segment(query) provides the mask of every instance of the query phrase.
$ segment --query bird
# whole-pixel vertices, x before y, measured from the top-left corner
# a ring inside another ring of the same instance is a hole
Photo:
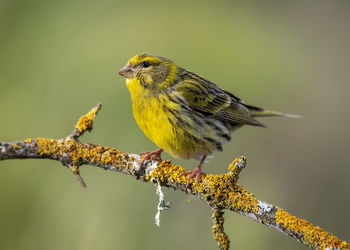
[[[160,148],[154,151],[140,153],[144,157],[141,163],[142,167],[147,159],[161,160],[161,154],[163,150],[174,157],[188,160],[193,159],[200,161],[197,167],[190,171],[186,171],[182,175],[187,176],[187,189],[190,185],[190,181],[194,178],[199,182],[203,165],[207,157],[218,151],[222,151],[225,144],[229,142],[233,131],[245,125],[260,127],[266,127],[263,123],[255,119],[256,117],[275,116],[298,117],[297,115],[286,114],[246,104],[238,97],[222,89],[217,85],[207,79],[176,65],[173,61],[165,57],[144,53],[131,58],[124,67],[119,70],[118,74],[126,79],[126,85],[131,95],[133,114],[137,123],[146,136]]]

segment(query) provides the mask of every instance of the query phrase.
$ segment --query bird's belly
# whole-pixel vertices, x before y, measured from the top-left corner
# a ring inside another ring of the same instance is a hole
[[[143,108],[137,107],[139,106],[134,105],[133,110],[135,119],[137,123],[142,130],[148,138],[166,151],[171,147],[169,141],[174,140],[174,134],[172,126],[168,120],[167,116],[161,108],[156,105],[147,106],[143,106]]]
[[[142,99],[142,102],[133,102],[133,112],[136,121],[147,137],[159,147],[163,149],[174,157],[185,159],[201,159],[204,155],[208,155],[222,149],[223,144],[227,142],[215,135],[215,131],[210,127],[204,123],[199,125],[197,120],[189,114],[184,114],[176,104],[171,104],[167,101],[162,102],[162,98],[158,98],[156,99]]]
[[[178,110],[178,107],[174,104],[170,108],[168,103],[167,109],[160,99],[151,100],[153,99],[145,99],[141,102],[133,102],[133,111],[135,119],[139,126],[148,138],[152,141],[159,147],[163,149],[174,157],[186,159],[200,159],[203,155],[211,153],[212,149],[208,146],[206,150],[203,150],[203,142],[201,140],[185,130],[180,124],[175,122],[180,118],[168,110],[171,109]],[[194,131],[197,128],[193,127]]]

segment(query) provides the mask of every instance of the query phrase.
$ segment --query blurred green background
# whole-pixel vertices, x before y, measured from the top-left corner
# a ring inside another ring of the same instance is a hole
[[[346,240],[350,240],[350,234],[348,214],[350,205],[349,124],[350,89],[349,85],[350,33],[349,1],[173,1],[128,1],[104,0],[100,1],[0,0],[0,104],[2,108],[0,124],[0,140],[21,140],[26,138],[47,137],[62,138],[70,133],[78,117],[100,102],[105,105],[96,120],[93,132],[82,137],[81,141],[111,146],[129,152],[137,152],[155,149],[155,145],[146,138],[133,119],[129,94],[122,78],[116,74],[129,58],[140,52],[147,52],[169,57],[179,65],[200,74],[240,97],[247,103],[285,112],[303,115],[303,119],[270,118],[262,120],[269,129],[246,127],[235,132],[233,140],[204,167],[206,173],[223,173],[234,157],[244,155],[248,157],[248,166],[238,181],[261,199],[280,206],[295,215],[307,219]],[[0,161],[0,249],[63,249],[67,250],[112,249],[217,249],[211,233],[211,211],[205,202],[194,199],[189,203],[186,194],[165,189],[166,199],[172,202],[172,209],[162,214],[160,229],[154,224],[157,202],[154,186],[142,183],[124,175],[88,166],[81,169],[88,186],[86,190],[82,189],[71,173],[57,162],[46,160]],[[238,214],[229,211],[225,216],[225,229],[231,239],[232,249],[305,249],[299,243],[275,231]],[[164,153],[163,159],[168,158],[192,170],[197,162],[174,159]]]

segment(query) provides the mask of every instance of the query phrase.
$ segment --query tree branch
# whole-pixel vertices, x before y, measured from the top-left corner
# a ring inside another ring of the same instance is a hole
[[[191,187],[186,189],[187,177],[180,175],[186,170],[182,167],[173,164],[169,161],[147,161],[144,167],[140,168],[140,156],[128,154],[116,149],[98,145],[82,143],[78,140],[83,133],[92,129],[94,119],[101,107],[100,103],[88,113],[80,118],[71,135],[63,139],[49,139],[45,138],[27,139],[23,141],[11,142],[0,142],[0,160],[33,158],[57,160],[70,169],[83,187],[87,186],[80,175],[79,169],[80,165],[89,165],[130,175],[139,180],[146,182],[159,183],[163,186],[170,187],[193,195],[207,202],[209,206],[213,208],[213,232],[214,238],[218,243],[220,249],[229,249],[229,239],[223,230],[224,219],[222,210],[227,209],[236,212],[275,229],[312,248],[350,249],[350,244],[340,240],[334,235],[314,225],[307,221],[291,215],[279,207],[257,199],[253,194],[248,192],[241,186],[236,183],[240,173],[246,165],[246,160],[243,156],[234,160],[229,166],[229,173],[218,175],[201,175],[199,183],[191,180]]]

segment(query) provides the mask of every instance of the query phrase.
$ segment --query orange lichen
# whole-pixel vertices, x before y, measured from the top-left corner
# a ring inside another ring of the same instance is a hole
[[[52,155],[57,156],[61,154],[61,148],[57,140],[53,139],[39,138],[36,139],[38,146],[38,152],[42,155]]]
[[[229,249],[230,245],[230,241],[228,236],[227,235],[224,231],[224,216],[223,218],[224,213],[223,211],[216,209],[215,208],[212,216],[213,224],[212,230],[214,239],[218,242],[218,245],[220,249]]]
[[[75,127],[80,133],[87,130],[91,130],[93,126],[93,121],[96,115],[100,109],[101,107],[101,105],[98,105],[94,108],[88,113],[80,117],[80,118],[75,126]]]
[[[315,248],[323,249],[327,248],[350,249],[350,244],[344,241],[339,240],[336,236],[332,234],[327,232],[319,227],[315,226],[309,222],[291,215],[279,207],[276,213],[276,224],[281,225],[289,230],[298,234],[302,234],[302,242],[310,247]]]
[[[191,179],[193,193],[198,195],[209,202],[216,205],[216,206],[242,212],[258,212],[258,201],[253,194],[249,193],[242,187],[237,185],[234,180],[237,178],[237,167],[234,166],[240,163],[245,164],[244,158],[240,157],[235,160],[230,166],[230,170],[228,174],[214,175],[201,175],[199,183]],[[172,164],[168,161],[164,161],[159,163],[158,167],[154,169],[147,175],[146,180],[150,181],[153,178],[164,183],[186,185],[187,177],[181,175],[186,170],[180,166]]]
[[[13,147],[15,149],[19,149],[23,147],[17,144],[14,144]]]
[[[70,157],[72,166],[80,166],[82,161],[88,161],[97,165],[113,165],[115,169],[123,170],[123,171],[132,173],[135,171],[133,165],[131,161],[135,160],[134,158],[118,150],[112,148],[104,147],[98,145],[84,144],[74,139],[68,137],[64,140],[57,140],[53,139],[37,138],[38,152],[42,155],[48,155],[56,157],[61,157],[65,154]]]
[[[110,164],[111,163],[113,159],[109,151],[105,151],[107,152],[102,153],[101,157],[101,161],[106,164]]]
[[[79,173],[79,167],[77,166],[72,166],[71,169],[73,173]]]
[[[187,177],[183,176],[180,175],[186,171],[183,167],[176,165],[170,163],[170,161],[163,161],[158,164],[158,166],[151,173],[146,176],[146,180],[149,181],[153,178],[154,178],[162,182],[178,183],[181,184],[181,183],[185,184],[187,181]]]
[[[238,158],[236,158],[232,161],[228,167],[229,171],[230,170],[227,174],[232,180],[230,181],[234,182],[232,183],[237,182],[239,175],[242,169],[245,167],[246,163],[246,157],[242,156]]]
[[[26,139],[23,141],[26,143],[31,143],[32,141],[32,139],[30,138]]]

